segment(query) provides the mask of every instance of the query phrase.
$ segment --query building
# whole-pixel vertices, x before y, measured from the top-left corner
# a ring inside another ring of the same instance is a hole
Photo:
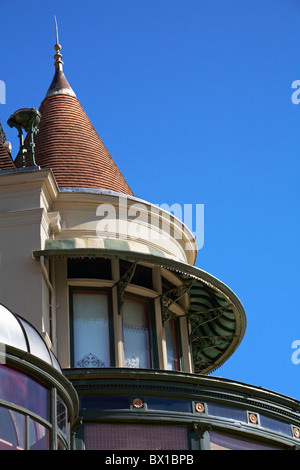
[[[2,356],[0,367],[0,448],[147,450],[256,449],[297,449],[300,444],[300,409],[298,401],[269,390],[209,375],[224,363],[234,352],[242,340],[246,326],[246,315],[238,298],[227,286],[209,274],[195,267],[197,248],[192,234],[184,224],[171,214],[135,196],[81,106],[64,74],[61,47],[56,41],[54,78],[39,109],[20,109],[8,119],[8,125],[19,130],[20,152],[13,158],[3,128],[0,143],[0,341]]]

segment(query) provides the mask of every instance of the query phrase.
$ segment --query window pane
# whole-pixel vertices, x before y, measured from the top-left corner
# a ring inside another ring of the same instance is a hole
[[[30,353],[38,357],[48,363],[52,364],[49,351],[44,341],[34,327],[25,320],[20,317],[20,322],[21,322],[26,332],[28,339],[30,347]]]
[[[3,365],[0,365],[0,399],[13,403],[37,414],[43,418],[48,419],[48,393],[47,389],[26,375],[20,372]]]
[[[109,396],[111,397],[106,396],[102,397],[103,396],[81,396],[80,399],[80,408],[85,410],[88,409],[100,410],[101,409],[129,409],[129,397],[125,396]]]
[[[149,333],[147,306],[146,303],[134,300],[125,299],[123,306],[123,333],[124,347],[125,367],[140,368],[151,368],[150,354]]]
[[[188,432],[186,427],[158,426],[136,425],[105,425],[91,424],[84,427],[86,450],[176,450],[188,450]]]
[[[135,268],[134,274],[130,282],[137,285],[149,288],[149,289],[153,289],[152,276],[152,269],[148,267],[144,266],[137,265]],[[124,260],[120,260],[120,277],[122,277],[132,265],[133,264],[129,262]]]
[[[26,343],[25,336],[20,324],[13,314],[8,310],[4,306],[0,305],[0,322],[1,326],[0,331],[0,341],[4,344],[13,346],[23,350],[28,351],[28,348]]]
[[[25,416],[21,414],[9,409],[4,407],[0,407],[0,450],[8,450],[25,449]]]
[[[50,434],[49,432],[44,426],[32,419],[30,419],[30,423],[29,428],[30,428],[29,433],[30,446],[30,450],[49,450],[50,448]]]
[[[57,424],[61,431],[66,434],[66,424],[67,416],[66,407],[65,405],[60,398],[57,398],[57,403],[56,401],[57,407]]]
[[[73,292],[73,317],[74,339],[74,361],[75,367],[110,367],[109,321],[108,323],[108,299],[107,294],[94,292]]]
[[[177,325],[175,320],[172,318],[166,322],[165,327],[165,336],[167,352],[167,366],[168,370],[179,370],[178,344],[177,343],[177,333],[176,329]]]
[[[94,259],[84,258],[82,259],[68,259],[68,278],[75,278],[106,279],[112,279],[111,270],[111,263],[109,259],[104,259],[100,258]]]
[[[218,432],[210,432],[210,443],[211,441],[210,448],[212,450],[276,450],[276,448],[274,447],[242,439],[217,433]]]

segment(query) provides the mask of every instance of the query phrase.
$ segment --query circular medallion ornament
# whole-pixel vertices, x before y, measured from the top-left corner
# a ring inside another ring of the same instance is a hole
[[[138,398],[134,398],[136,399],[133,399],[133,407],[136,408],[141,408],[143,407],[143,403],[142,399]]]
[[[300,429],[295,427],[293,430],[294,437],[299,438],[300,436]]]
[[[201,403],[196,403],[195,406],[196,411],[200,413],[203,413],[205,410],[205,408],[203,404]]]
[[[257,424],[258,420],[257,415],[253,413],[249,414],[249,421],[253,424]]]

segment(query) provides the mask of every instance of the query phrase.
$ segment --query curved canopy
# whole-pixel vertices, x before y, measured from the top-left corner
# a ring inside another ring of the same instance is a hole
[[[0,303],[0,342],[5,345],[12,346],[35,356],[44,361],[61,372],[60,366],[56,358],[42,337],[34,327],[22,317],[13,313]]]

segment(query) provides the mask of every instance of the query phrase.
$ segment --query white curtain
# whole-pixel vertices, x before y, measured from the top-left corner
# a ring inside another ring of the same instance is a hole
[[[108,299],[106,293],[86,292],[73,292],[73,315],[74,337],[74,363],[75,367],[110,367],[109,326],[108,319]]]
[[[123,332],[124,348],[125,366],[133,368],[151,368],[149,338],[149,331],[147,309],[147,304],[143,302],[133,300],[125,299],[123,305],[122,314],[123,312]]]
[[[167,366],[168,370],[178,370],[178,357],[177,344],[175,326],[173,319],[169,319],[165,324],[165,336],[167,352]]]

